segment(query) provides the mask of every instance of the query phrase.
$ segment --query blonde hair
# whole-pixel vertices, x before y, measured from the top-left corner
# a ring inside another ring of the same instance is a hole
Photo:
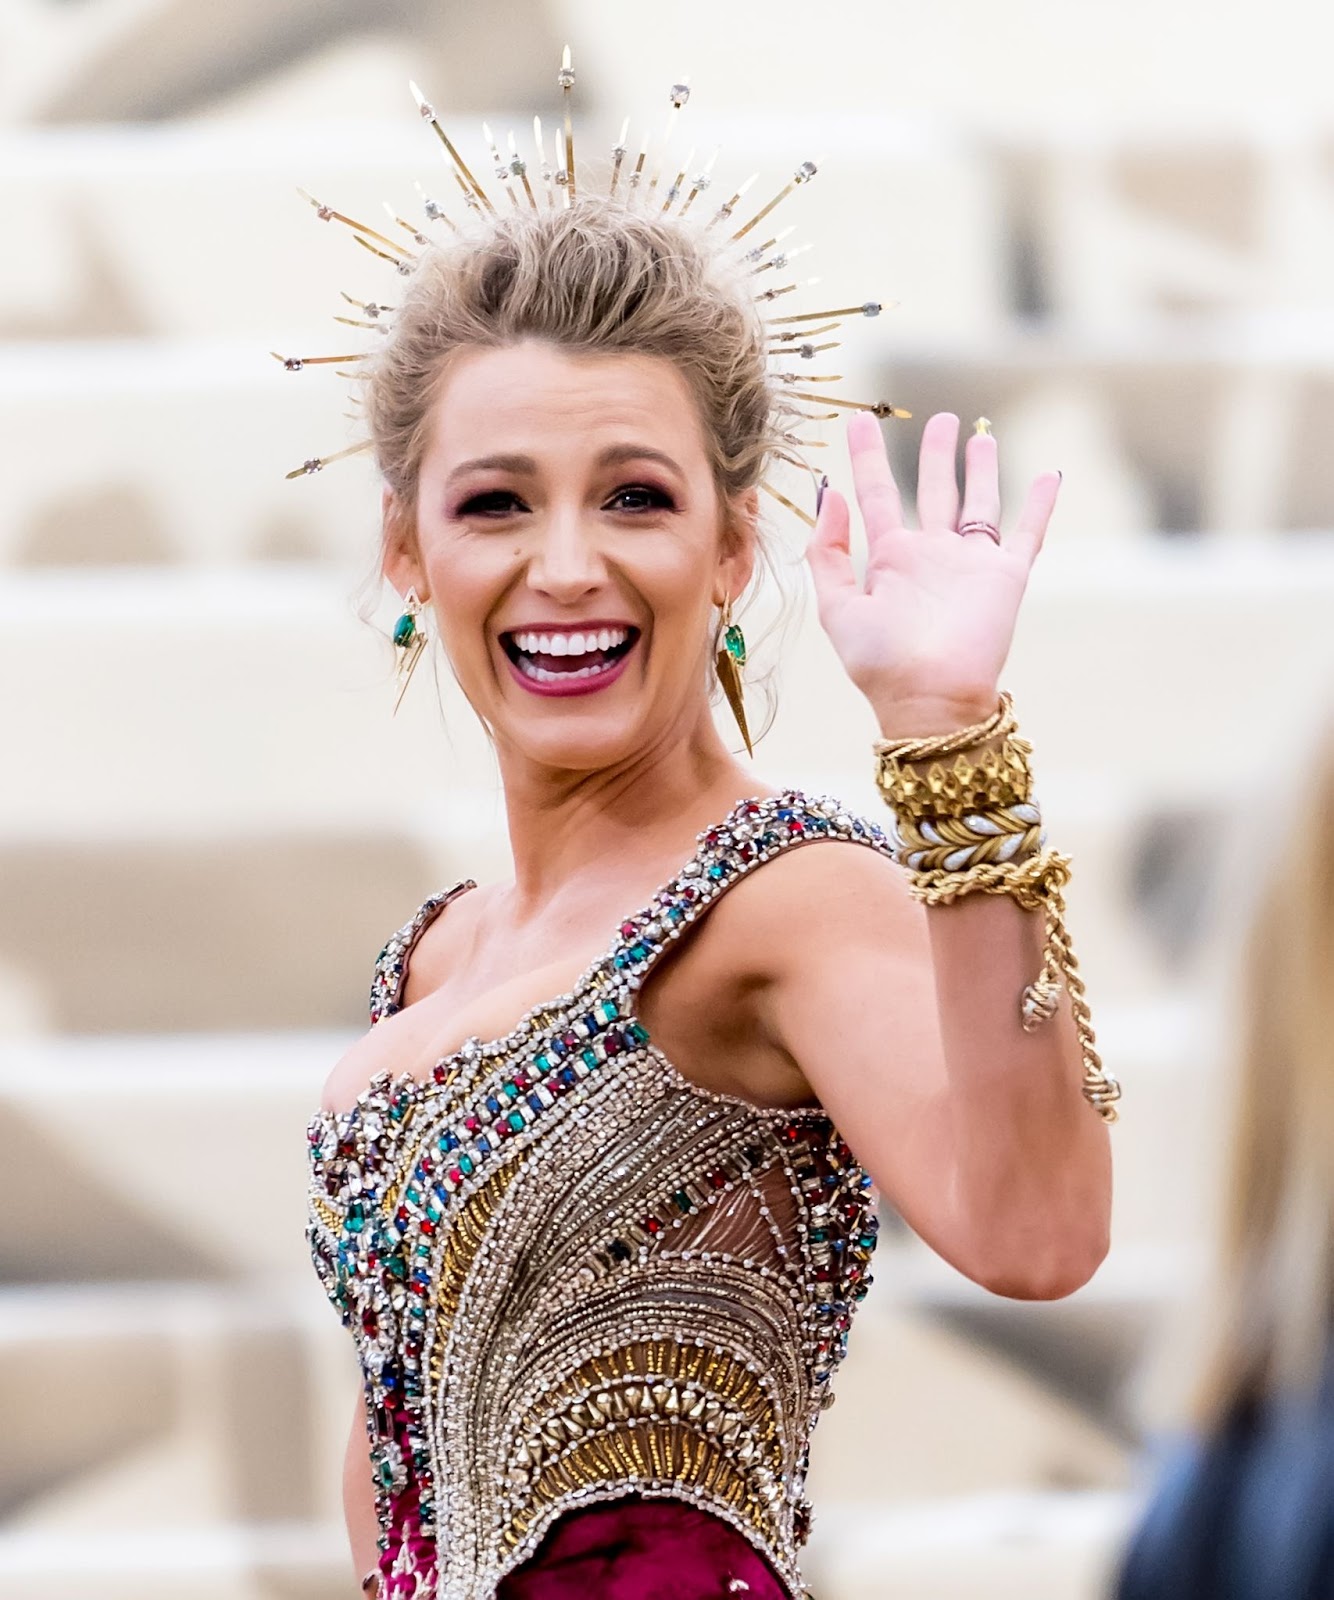
[[[699,226],[637,211],[607,196],[591,195],[565,209],[521,210],[476,222],[425,251],[411,277],[391,328],[367,368],[364,401],[378,469],[395,498],[394,532],[414,538],[417,485],[433,409],[456,352],[540,339],[577,354],[630,353],[662,357],[682,374],[696,404],[723,513],[723,538],[735,536],[739,498],[762,481],[775,453],[785,449],[783,411],[768,365],[766,331],[742,270]],[[758,564],[784,588],[783,562],[756,527]],[[772,723],[775,700],[767,677],[751,671],[751,685],[761,689],[766,703],[760,734]],[[793,617],[788,596],[770,633],[781,636]],[[378,564],[358,608],[364,618],[375,608],[368,588],[379,584]]]
[[[1246,940],[1242,994],[1245,1011],[1222,1237],[1221,1275],[1209,1351],[1189,1409],[1201,1430],[1216,1430],[1236,1408],[1281,1395],[1309,1394],[1320,1378],[1334,1325],[1334,981],[1334,716],[1327,719],[1308,782],[1262,894]]]
[[[578,353],[632,353],[664,357],[682,373],[698,406],[717,490],[728,503],[760,482],[777,441],[763,324],[743,281],[694,227],[633,211],[615,200],[597,196],[554,211],[519,211],[500,216],[429,249],[418,265],[390,332],[370,369],[365,399],[379,470],[397,498],[413,507],[430,412],[453,353],[465,348],[496,348],[535,338]]]

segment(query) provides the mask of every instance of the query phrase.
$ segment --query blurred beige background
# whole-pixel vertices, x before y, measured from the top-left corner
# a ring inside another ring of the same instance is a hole
[[[1262,834],[1334,670],[1334,306],[1334,115],[1308,4],[1279,0],[1247,14],[1194,0],[1077,7],[1053,1],[625,6],[587,0],[420,4],[412,0],[5,0],[0,22],[0,1110],[7,1184],[0,1247],[0,1600],[329,1600],[354,1593],[339,1520],[338,1478],[353,1381],[351,1344],[320,1295],[303,1253],[304,1125],[328,1068],[360,1026],[375,952],[426,895],[457,876],[505,871],[502,815],[487,749],[449,685],[417,681],[392,722],[389,648],[354,610],[376,550],[376,484],[363,458],[291,484],[286,469],[351,441],[342,384],[325,368],[287,375],[267,355],[335,349],[336,291],[392,300],[393,275],[311,214],[295,185],[378,225],[384,199],[412,218],[442,169],[404,87],[415,76],[482,167],[481,117],[501,131],[554,111],[560,44],[574,47],[581,153],[610,146],[624,114],[658,128],[669,82],[690,75],[680,148],[723,146],[717,181],[827,158],[789,215],[830,305],[878,294],[901,308],[861,328],[843,371],[917,414],[893,434],[907,476],[922,417],[940,407],[993,418],[1012,496],[1030,471],[1058,465],[1066,482],[1007,676],[1036,751],[1052,834],[1077,860],[1071,915],[1107,1060],[1123,1079],[1114,1250],[1094,1282],[1067,1302],[1026,1306],[985,1296],[891,1227],[816,1454],[816,1522],[807,1571],[819,1600],[1094,1600],[1140,1500],[1144,1446],[1168,1419],[1181,1370],[1156,1358],[1209,1261],[1232,1022],[1219,952],[1240,909],[1226,860],[1243,818]],[[756,758],[765,777],[835,791],[873,815],[865,713],[807,613],[782,653],[779,720]]]

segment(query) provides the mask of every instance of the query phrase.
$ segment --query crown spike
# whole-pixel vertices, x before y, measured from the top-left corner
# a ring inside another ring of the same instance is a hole
[[[880,418],[909,419],[913,413],[884,402],[862,402],[828,395],[816,394],[790,389],[782,389],[782,393],[789,399],[870,412]]]
[[[561,69],[558,74],[558,82],[562,91],[562,105],[564,125],[564,155],[562,164],[567,176],[565,205],[571,204],[576,195],[574,140],[571,107],[571,94],[575,81],[575,74],[572,67],[570,46],[566,44],[563,50]]]
[[[608,198],[615,197],[625,156],[628,152],[626,142],[630,124],[630,117],[625,117],[618,138],[612,150],[613,165],[608,190]]]
[[[431,222],[442,222],[452,231],[457,231],[457,227],[444,211],[426,192],[420,183],[414,180],[414,185],[421,200],[426,217]]]
[[[290,480],[317,472],[329,464],[373,448],[373,439],[366,439],[346,448],[322,457],[309,458],[299,467],[285,474],[286,479]]]
[[[429,247],[431,241],[413,224],[407,221],[397,214],[388,202],[384,202],[384,208],[387,214],[395,224],[409,234],[417,245],[424,248]]]
[[[338,222],[350,228],[358,235],[363,235],[378,241],[392,250],[406,255],[394,241],[365,224],[333,209],[315,198],[303,189],[298,188],[297,192],[314,208],[321,220]]]
[[[814,478],[815,474],[810,464],[793,455],[781,450],[775,450],[773,453],[776,459],[783,461]],[[784,435],[783,437],[790,440],[797,448],[804,448],[808,447],[806,442]],[[819,444],[823,441],[810,441],[809,444]]]
[[[662,214],[666,214],[681,196],[686,177],[694,157],[695,152],[692,148],[687,155],[676,178],[670,187],[662,207]]]
[[[780,230],[760,245],[753,247],[746,251],[742,259],[747,262],[760,262],[769,251],[795,231],[795,225]]]
[[[528,177],[527,164],[519,154],[517,140],[514,130],[510,129],[507,136],[507,143],[510,154],[509,171],[512,176],[520,179],[531,209],[537,210],[537,202]]]
[[[715,147],[706,164],[699,174],[694,178],[692,186],[681,208],[679,215],[684,216],[699,193],[710,186],[712,179],[711,174],[720,152],[720,147]]]
[[[780,192],[764,206],[746,223],[732,235],[733,241],[743,237],[762,220],[767,216],[798,187],[810,181],[818,173],[818,163],[811,161],[804,161],[796,169],[792,177]]]
[[[706,227],[711,228],[719,222],[730,218],[736,206],[759,177],[759,173],[754,173],[741,184],[732,196],[714,215],[710,220]]]
[[[815,527],[815,519],[811,514],[799,507],[767,480],[760,480],[760,487],[812,529]]]
[[[405,254],[391,253],[380,249],[361,233],[354,235],[354,242],[365,248],[374,255],[392,264],[402,276],[409,275],[414,258]]]
[[[628,179],[628,185],[631,191],[631,200],[636,197],[635,193],[640,184],[649,146],[649,136],[646,129],[642,141],[635,165]]]
[[[369,360],[367,353],[360,353],[303,357],[284,356],[276,351],[270,351],[271,356],[288,370],[293,372],[302,370],[306,366],[337,363],[346,361],[355,362]]]
[[[344,301],[362,311],[368,318],[377,319],[393,312],[394,308],[377,302],[362,302],[344,291],[339,291]]]
[[[813,247],[809,241],[789,251],[777,253],[753,269],[752,277],[772,268],[784,268],[797,256],[803,254]]]
[[[479,184],[438,120],[433,106],[428,102],[415,82],[410,81],[409,86],[423,120],[427,121],[441,142],[454,165],[484,207],[494,213],[495,208],[483,187]]]
[[[885,309],[885,303],[869,301],[861,305],[821,311],[807,312],[770,320],[768,326],[781,326],[809,321],[819,321],[823,319],[842,319],[858,316],[864,316],[870,318],[877,316]]]
[[[835,331],[841,327],[841,323],[836,320],[814,329],[790,328],[783,332],[769,334],[768,338],[772,346],[789,346],[796,340],[807,341],[801,346],[802,354],[813,354],[817,349],[836,348],[837,342],[820,346],[811,345],[809,341],[826,333]],[[780,348],[774,348],[769,352],[774,355],[790,353]]]
[[[482,210],[481,204],[475,192],[468,184],[461,173],[457,169],[453,169],[453,176],[462,194],[466,207],[475,215],[480,215]]]
[[[655,195],[663,170],[663,164],[681,111],[689,100],[690,87],[688,78],[684,78],[679,82],[673,84],[669,91],[669,111],[663,130],[658,161],[648,187],[648,194]]]
[[[510,168],[502,159],[489,124],[484,119],[482,123],[483,136],[488,146],[492,160],[494,173],[503,192],[507,194],[512,205],[518,209],[519,201],[514,185],[510,181]]]
[[[770,349],[769,354],[772,358],[796,356],[804,360],[811,360],[818,354],[841,347],[841,341],[828,341],[817,344],[809,341],[798,346],[789,345]]]
[[[548,209],[554,208],[555,202],[553,183],[553,171],[547,160],[540,116],[534,116],[533,123],[535,143],[538,154],[541,173],[545,186]]]

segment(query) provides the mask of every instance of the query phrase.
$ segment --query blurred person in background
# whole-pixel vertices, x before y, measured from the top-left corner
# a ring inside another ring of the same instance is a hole
[[[1175,1448],[1123,1564],[1116,1600],[1329,1600],[1334,1594],[1334,719],[1330,716],[1300,809],[1283,836],[1246,942],[1242,988],[1245,1016],[1217,1295],[1210,1309],[1209,1353],[1193,1395],[1191,1437]]]

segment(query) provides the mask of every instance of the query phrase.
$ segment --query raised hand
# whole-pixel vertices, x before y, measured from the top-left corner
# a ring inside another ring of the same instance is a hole
[[[856,494],[867,538],[868,557],[864,583],[858,580],[850,556],[850,511],[845,497],[827,488],[807,554],[815,584],[819,617],[853,682],[869,698],[885,735],[942,733],[985,717],[996,707],[999,676],[1007,657],[1029,572],[1040,550],[1059,489],[1060,473],[1048,471],[1035,478],[1013,531],[995,540],[987,531],[958,532],[970,522],[1001,528],[997,444],[989,433],[976,433],[967,441],[962,506],[955,467],[959,420],[942,412],[929,419],[922,434],[917,501],[922,528],[908,529],[877,420],[867,414],[854,415],[846,429]]]

